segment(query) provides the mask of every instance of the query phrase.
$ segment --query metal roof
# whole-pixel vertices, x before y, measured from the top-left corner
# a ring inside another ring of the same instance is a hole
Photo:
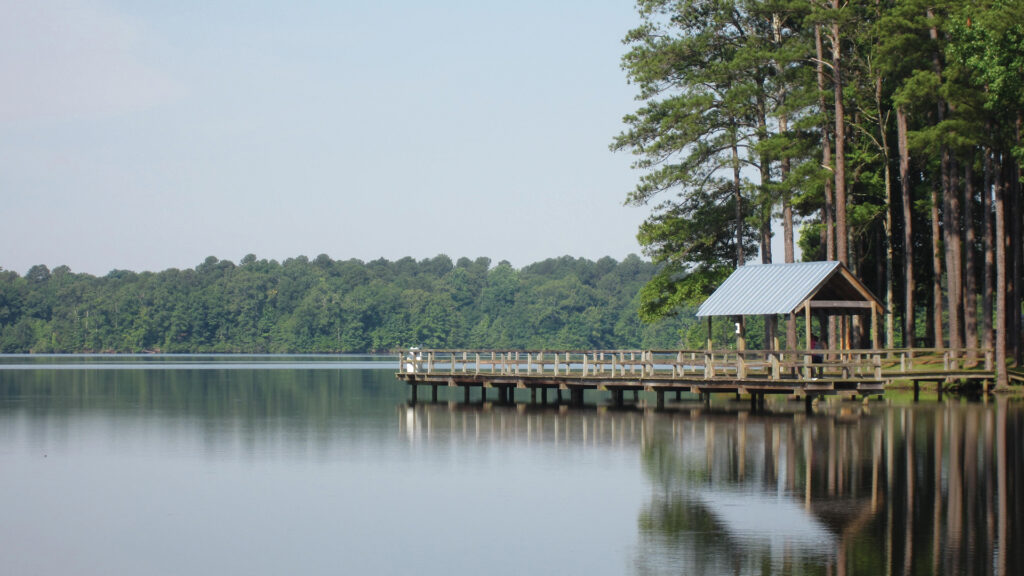
[[[697,317],[790,314],[841,269],[841,264],[837,260],[780,264],[746,265],[737,268],[713,294],[697,310]]]

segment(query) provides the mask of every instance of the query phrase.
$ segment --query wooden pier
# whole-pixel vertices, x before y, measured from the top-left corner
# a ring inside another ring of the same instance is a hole
[[[897,380],[913,384],[916,393],[920,382],[925,382],[980,381],[984,388],[994,378],[991,354],[976,350],[936,350],[932,349],[815,351],[725,350],[677,350],[673,351],[631,350],[551,351],[413,349],[400,354],[400,370],[395,376],[411,385],[413,402],[417,400],[419,386],[431,386],[432,399],[436,401],[438,386],[461,387],[468,403],[472,388],[479,388],[485,398],[488,390],[496,388],[499,402],[509,402],[516,389],[530,390],[531,400],[546,402],[550,390],[560,399],[563,391],[568,391],[571,404],[582,404],[584,392],[589,390],[608,391],[614,405],[622,405],[627,392],[655,392],[658,407],[664,407],[665,393],[691,393],[708,402],[711,394],[722,393],[749,396],[753,407],[763,406],[765,394],[801,395],[809,405],[818,396],[840,394],[865,397],[884,394],[886,386]]]

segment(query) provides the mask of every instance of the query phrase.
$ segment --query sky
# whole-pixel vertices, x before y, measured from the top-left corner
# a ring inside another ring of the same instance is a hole
[[[520,266],[551,257],[621,258],[641,251],[634,235],[650,209],[622,205],[637,180],[630,153],[611,153],[609,144],[637,103],[620,67],[624,34],[638,22],[632,0],[486,1],[242,1],[0,0],[0,192],[0,267],[22,273],[37,263],[100,275],[114,269],[153,270],[194,267],[211,255],[236,262],[248,254],[279,260],[325,253],[336,259],[486,257]]]

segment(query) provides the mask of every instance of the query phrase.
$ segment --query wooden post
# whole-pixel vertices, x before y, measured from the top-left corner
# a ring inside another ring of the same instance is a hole
[[[878,312],[876,305],[871,305],[871,335],[872,349],[879,349],[878,343],[879,339]]]
[[[811,339],[812,329],[810,302],[809,300],[804,303],[805,325],[805,335],[806,349],[810,352],[812,348]]]
[[[624,391],[621,389],[612,389],[612,396],[613,404],[617,407],[621,407],[624,403]]]
[[[737,350],[740,351],[746,350],[745,325],[745,318],[741,315],[737,323],[739,326],[737,336]]]
[[[708,315],[707,320],[707,329],[706,348],[708,351],[712,351],[712,317]]]
[[[436,403],[438,399],[438,387],[435,383],[432,386],[432,402]]]
[[[804,378],[811,379],[811,372],[809,366],[811,358],[812,344],[811,340],[812,330],[812,320],[810,304],[810,300],[804,301],[805,327],[805,342],[808,353],[805,357],[805,369]]]

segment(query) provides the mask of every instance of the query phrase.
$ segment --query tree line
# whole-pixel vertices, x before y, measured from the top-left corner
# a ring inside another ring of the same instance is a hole
[[[734,268],[760,256],[761,263],[770,263],[773,224],[781,224],[786,262],[793,262],[797,244],[806,260],[840,260],[880,296],[889,310],[881,340],[889,347],[925,346],[995,350],[997,366],[1024,362],[1021,309],[1024,296],[1021,165],[1024,155],[1024,2],[1018,0],[638,0],[640,24],[627,33],[622,67],[638,91],[639,109],[624,118],[625,129],[613,140],[612,149],[632,152],[642,176],[626,202],[656,207],[637,235],[646,252],[661,268],[641,291],[641,314],[650,320],[670,316],[705,298]],[[795,347],[796,329],[790,321],[785,329],[789,347]],[[868,329],[855,323],[848,329],[854,342]],[[765,330],[777,330],[769,318]]]
[[[452,260],[444,255],[422,260],[334,260],[327,256],[290,258],[281,263],[248,255],[237,264],[211,256],[193,269],[170,269],[155,273],[115,270],[102,277],[72,272],[68,267],[33,266],[24,276],[0,269],[0,353],[138,352],[191,353],[302,353],[383,352],[405,347],[550,349],[673,348],[695,323],[692,316],[653,324],[639,322],[637,292],[655,273],[655,265],[632,254],[620,262],[608,257],[595,261],[566,257],[546,260],[517,269],[504,260],[493,266],[489,258]]]

